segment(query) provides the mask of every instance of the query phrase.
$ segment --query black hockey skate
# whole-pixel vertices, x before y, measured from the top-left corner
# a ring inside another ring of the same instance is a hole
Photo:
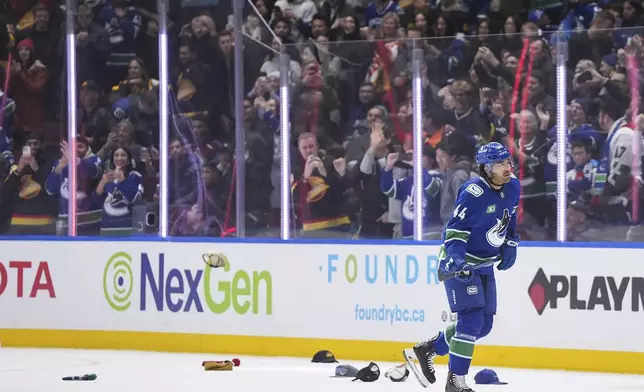
[[[409,349],[403,351],[403,354],[408,365],[422,386],[426,388],[429,384],[433,384],[436,380],[434,364],[434,359],[436,354],[433,342],[438,338],[436,337],[430,340],[416,344],[413,348],[413,352],[417,360],[418,360],[421,372],[419,372],[410,354]]]
[[[467,384],[464,376],[455,375],[451,372],[449,372],[446,386],[445,391],[448,392],[475,392]]]

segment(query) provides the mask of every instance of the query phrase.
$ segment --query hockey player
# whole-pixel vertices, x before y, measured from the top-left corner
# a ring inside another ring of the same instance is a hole
[[[425,387],[436,381],[433,358],[449,354],[449,371],[445,392],[474,392],[466,383],[465,377],[468,373],[476,341],[490,333],[497,305],[496,285],[493,267],[495,261],[501,260],[497,267],[498,270],[507,270],[515,263],[519,238],[515,231],[516,215],[521,189],[519,181],[512,173],[513,163],[508,151],[501,143],[493,142],[480,147],[476,155],[481,177],[468,181],[460,188],[452,217],[444,228],[443,243],[439,252],[439,276],[443,275],[447,295],[451,311],[458,314],[458,323],[449,326],[430,340],[418,343],[412,350],[419,362],[421,373],[417,369],[410,349],[403,352],[409,366],[421,384]],[[455,276],[451,280],[446,276]]]

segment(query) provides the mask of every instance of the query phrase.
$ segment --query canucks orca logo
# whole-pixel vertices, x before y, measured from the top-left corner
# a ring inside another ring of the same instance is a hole
[[[410,195],[407,196],[403,203],[402,214],[405,219],[413,221],[414,217],[415,201],[414,187],[412,186]],[[424,196],[422,199],[421,213],[424,218],[427,205],[427,200]]]
[[[496,218],[497,223],[493,227],[488,230],[486,234],[486,238],[489,244],[494,247],[501,247],[503,244],[506,236],[510,221],[510,215],[508,209],[504,209],[502,219]]]
[[[69,198],[69,182],[68,178],[65,178],[61,186],[60,193],[61,197],[62,197],[66,200],[70,199]],[[77,192],[77,201],[85,200],[87,196],[86,192],[83,191],[79,189]]]
[[[119,189],[114,189],[113,193],[109,193],[105,200],[104,205],[104,210],[109,216],[120,217],[124,216],[129,214],[129,207],[130,203],[125,197]]]

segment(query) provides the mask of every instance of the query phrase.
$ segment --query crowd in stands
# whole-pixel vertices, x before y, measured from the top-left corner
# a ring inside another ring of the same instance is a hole
[[[640,241],[644,235],[641,224],[642,176],[641,70],[644,58],[643,2],[574,0],[516,7],[522,1],[490,0],[254,0],[244,6],[243,42],[235,43],[231,0],[169,0],[168,26],[169,94],[169,231],[172,236],[232,236],[236,229],[236,166],[244,164],[245,235],[278,236],[280,223],[281,127],[281,75],[284,71],[290,99],[292,225],[295,236],[387,239],[412,237],[415,208],[421,208],[426,239],[439,239],[442,226],[450,219],[459,187],[478,173],[473,158],[477,147],[493,140],[509,146],[522,187],[519,227],[523,240],[554,240],[557,235],[557,150],[559,125],[567,132],[567,211],[568,241]],[[77,228],[80,235],[140,235],[157,233],[159,192],[159,88],[159,24],[155,0],[79,0],[75,14],[77,83],[78,89],[76,162],[70,162],[67,128],[66,32],[64,2],[53,0],[4,0],[0,12],[0,100],[0,234],[66,234],[69,164],[77,165]],[[423,201],[413,197],[413,52],[421,53]],[[240,75],[244,83],[243,118],[235,118],[235,78]],[[557,92],[566,89],[565,124],[558,124]],[[566,47],[564,87],[558,84],[557,54]],[[243,68],[234,64],[234,45],[243,45]],[[235,139],[235,125],[243,122],[244,140]],[[286,71],[282,69],[281,54],[291,59]],[[235,161],[237,149],[244,149],[244,162]]]

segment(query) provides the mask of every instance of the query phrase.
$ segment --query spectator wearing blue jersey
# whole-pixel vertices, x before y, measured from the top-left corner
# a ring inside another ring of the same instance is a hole
[[[136,7],[128,6],[126,0],[108,0],[107,4],[99,13],[96,18],[98,22],[104,26],[110,45],[109,54],[106,61],[107,69],[106,79],[109,83],[116,84],[127,74],[128,64],[137,57],[137,51],[136,40],[142,26],[142,17]]]
[[[589,139],[582,140],[575,140],[572,144],[572,157],[575,165],[573,169],[567,172],[567,180],[569,196],[571,200],[578,200],[586,204],[590,202],[592,194],[591,193],[599,165],[598,161],[592,158],[593,149]]]
[[[93,204],[91,196],[102,171],[102,160],[91,152],[87,138],[79,137],[76,142],[77,158],[76,164],[77,168],[77,175],[76,179],[77,189],[76,197],[77,203],[77,232],[81,235],[94,235],[99,233],[101,218],[101,205]],[[58,215],[56,229],[58,235],[67,235],[68,203],[70,193],[69,168],[69,147],[66,141],[61,141],[61,158],[57,160],[45,183],[45,189],[50,196],[58,196]]]
[[[412,156],[405,154],[401,160],[400,153],[389,153],[386,162],[381,174],[381,190],[386,196],[402,201],[401,215],[402,219],[402,234],[403,238],[412,238],[414,231],[414,212],[416,208],[422,208],[422,218],[425,231],[423,234],[427,233],[431,230],[430,225],[439,218],[432,215],[432,207],[441,190],[442,180],[442,176],[438,171],[423,167],[423,180],[422,184],[423,188],[423,199],[419,202],[415,199],[414,182],[413,173],[401,179],[394,180],[393,167],[398,163],[409,167],[413,167],[413,160],[409,160]]]
[[[131,235],[133,230],[132,213],[132,207],[141,202],[143,195],[142,175],[134,169],[134,162],[128,149],[120,147],[113,150],[106,163],[106,169],[93,195],[95,203],[100,203],[103,207],[101,222],[101,235],[116,236]]]
[[[371,0],[365,12],[365,28],[371,30],[375,30],[379,29],[383,21],[384,16],[389,13],[395,13],[402,17],[405,13],[402,7],[400,7],[397,0]]]

